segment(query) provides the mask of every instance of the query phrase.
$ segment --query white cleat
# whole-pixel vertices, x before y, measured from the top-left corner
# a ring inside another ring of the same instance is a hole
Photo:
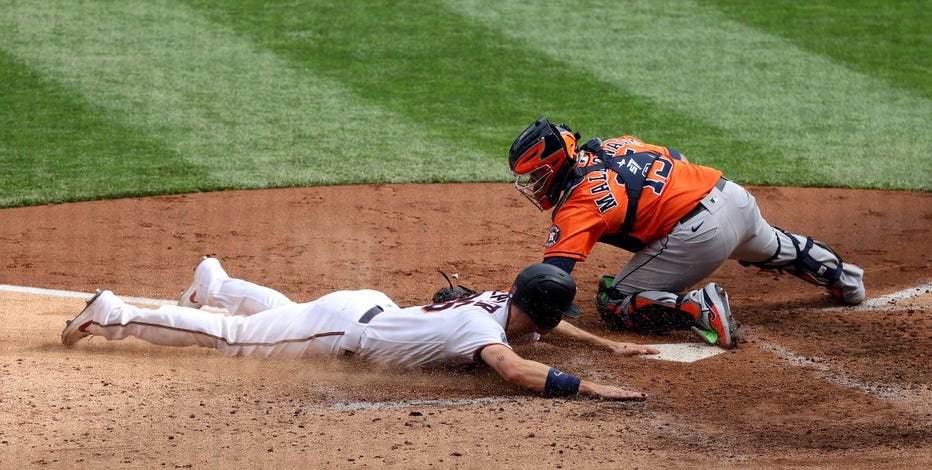
[[[78,341],[83,338],[92,335],[84,329],[92,322],[93,314],[91,307],[105,292],[112,296],[112,292],[98,289],[94,295],[86,302],[86,306],[74,319],[66,321],[66,326],[63,330],[61,335],[63,344],[68,347],[72,346]]]

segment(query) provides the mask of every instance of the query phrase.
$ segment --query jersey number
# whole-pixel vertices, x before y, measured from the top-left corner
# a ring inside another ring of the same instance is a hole
[[[660,195],[663,191],[672,169],[673,165],[672,163],[664,158],[658,158],[656,162],[660,163],[660,167],[653,171],[644,181],[644,186],[649,187],[655,195]]]

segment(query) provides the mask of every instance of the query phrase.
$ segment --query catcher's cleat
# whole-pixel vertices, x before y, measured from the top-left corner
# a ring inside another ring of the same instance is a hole
[[[86,306],[74,319],[66,321],[66,326],[62,332],[62,343],[66,346],[73,346],[77,341],[92,334],[84,330],[92,321],[93,315],[92,306],[103,294],[108,293],[113,294],[109,291],[101,290],[98,289],[94,295],[86,302]]]
[[[719,337],[718,333],[713,330],[706,330],[702,329],[697,326],[692,326],[690,329],[698,336],[708,345],[715,345],[718,341]]]
[[[699,330],[713,330],[717,335],[717,343],[724,347],[736,347],[736,327],[730,313],[730,308],[726,291],[718,283],[708,283],[702,290],[703,301],[704,305],[700,316],[697,320]],[[710,337],[700,332],[698,333],[708,343]]]
[[[199,309],[204,305],[196,301],[196,289],[197,283],[195,274],[195,279],[185,291],[181,295],[177,303],[178,306]],[[203,262],[210,257],[204,255],[194,270],[196,274],[197,269]]]

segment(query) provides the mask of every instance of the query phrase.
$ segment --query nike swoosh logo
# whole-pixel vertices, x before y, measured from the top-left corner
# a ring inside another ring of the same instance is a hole
[[[694,232],[695,232],[704,224],[704,220],[697,225],[691,227],[691,231]]]

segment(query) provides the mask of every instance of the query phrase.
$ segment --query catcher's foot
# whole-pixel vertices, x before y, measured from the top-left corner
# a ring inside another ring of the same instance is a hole
[[[702,289],[703,307],[701,315],[697,322],[699,327],[692,330],[700,335],[707,343],[716,343],[727,348],[736,348],[736,326],[731,316],[727,293],[718,283],[709,283]],[[717,337],[713,342],[712,331]]]
[[[194,270],[195,274],[195,278],[190,285],[181,295],[177,304],[178,306],[199,309],[204,305],[196,300],[197,294],[197,274],[196,276],[197,270],[203,263],[203,262],[209,258],[208,256],[203,256]]]
[[[866,293],[863,281],[863,271],[860,267],[847,263],[842,263],[842,274],[843,278],[828,288],[831,295],[838,300],[848,305],[857,305],[865,301]]]
[[[828,278],[824,277],[821,272],[812,272],[805,270],[801,271],[801,277],[811,283],[824,286],[834,298],[848,305],[857,305],[863,302],[866,294],[863,281],[863,270],[855,265],[843,262],[842,258],[826,243],[819,241],[813,241],[813,247],[821,248],[827,252],[828,261],[821,261],[822,265],[835,270],[834,276]]]
[[[92,335],[84,329],[93,321],[93,307],[103,294],[107,294],[112,295],[112,292],[98,289],[94,295],[86,302],[86,306],[74,319],[66,321],[66,326],[61,333],[62,343],[66,346],[72,346],[80,339]]]

